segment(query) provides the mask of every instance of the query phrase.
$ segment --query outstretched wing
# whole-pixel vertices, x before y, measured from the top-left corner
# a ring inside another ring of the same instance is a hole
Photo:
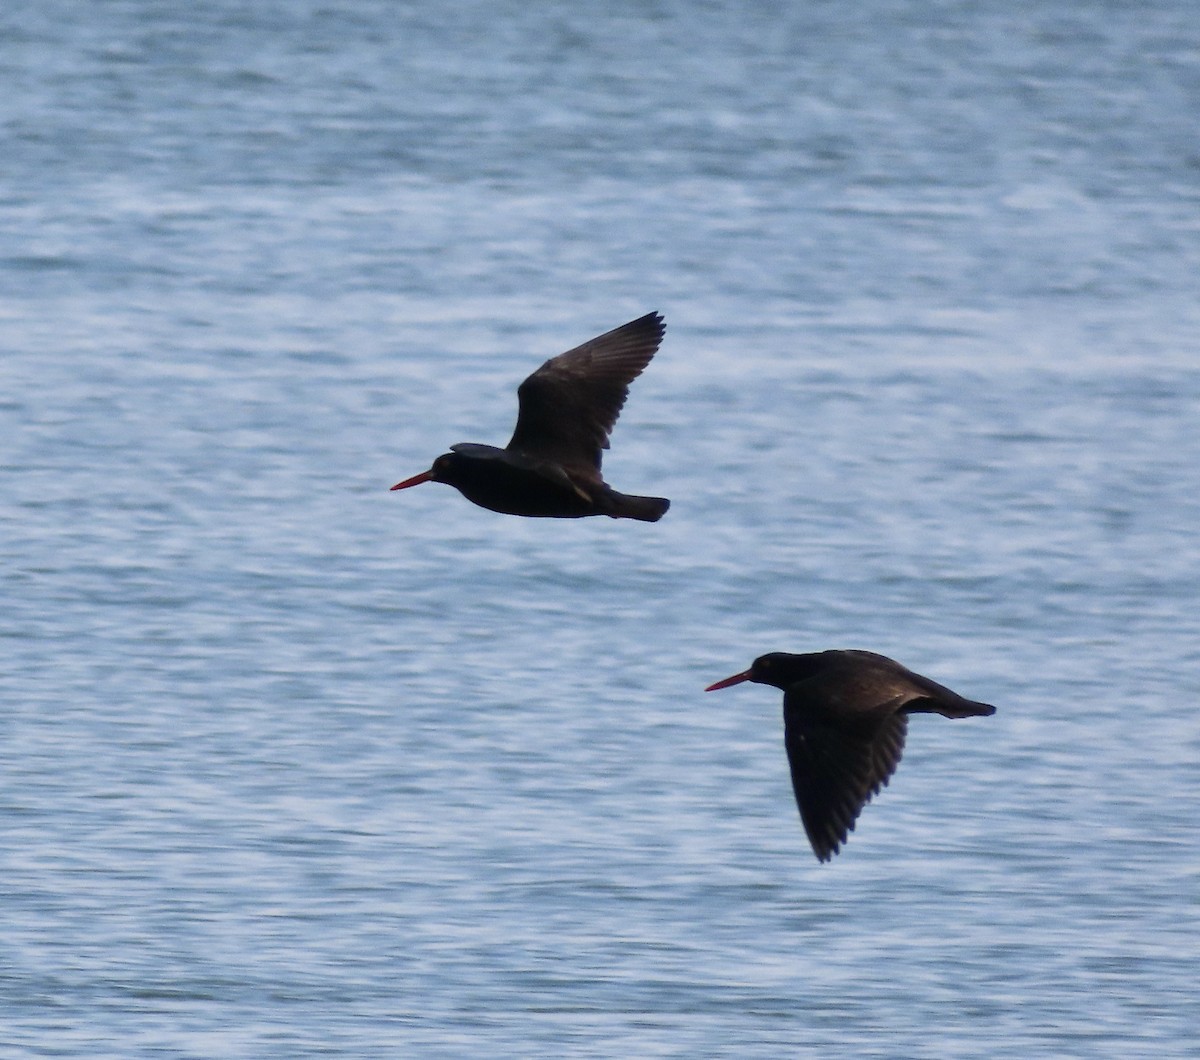
[[[870,732],[859,726],[846,728],[809,709],[793,691],[786,693],[784,706],[785,742],[797,804],[809,840],[819,860],[826,861],[838,852],[866,804],[893,776],[903,752],[907,728],[907,715],[898,712],[885,715]]]
[[[529,376],[519,387],[519,415],[508,449],[582,470],[589,475],[598,475],[601,464],[601,450],[609,447],[609,435],[627,398],[629,384],[645,369],[661,342],[666,327],[660,314],[650,313],[551,359]]]

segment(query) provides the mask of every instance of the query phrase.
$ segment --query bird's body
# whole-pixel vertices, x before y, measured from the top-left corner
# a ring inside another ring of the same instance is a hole
[[[671,503],[667,499],[620,494],[606,484],[601,474],[601,455],[626,399],[629,386],[655,355],[665,330],[661,315],[653,312],[545,362],[518,388],[519,416],[511,439],[504,449],[476,443],[459,443],[435,461],[431,469],[393,486],[394,491],[432,480],[452,485],[475,504],[499,513],[534,517],[573,518],[597,515],[657,522]]]
[[[708,687],[711,691],[745,681],[771,685],[784,691],[785,743],[795,795],[804,827],[819,860],[828,861],[845,841],[866,802],[887,783],[901,760],[909,713],[936,713],[952,719],[994,714],[994,706],[967,699],[887,657],[861,650],[835,650],[807,654],[774,653],[758,657],[749,669]]]

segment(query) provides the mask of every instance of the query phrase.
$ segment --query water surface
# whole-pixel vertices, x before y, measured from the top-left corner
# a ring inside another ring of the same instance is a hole
[[[1045,4],[1033,15],[990,4],[747,5],[619,4],[603,13],[491,3],[423,10],[373,3],[46,4],[0,16],[0,227],[1,614],[0,723],[0,1011],[11,1056],[150,1056],[1191,1056],[1197,1036],[1197,734],[1200,188],[1195,144],[1200,28],[1191,3]],[[475,509],[446,487],[387,493],[455,441],[505,442],[519,381],[544,358],[654,308],[669,321],[664,348],[633,391],[604,467],[617,487],[674,498],[662,523],[522,521]],[[902,767],[830,866],[811,857],[791,800],[774,690],[700,691],[763,651],[873,648],[1000,709],[991,720],[914,719]]]

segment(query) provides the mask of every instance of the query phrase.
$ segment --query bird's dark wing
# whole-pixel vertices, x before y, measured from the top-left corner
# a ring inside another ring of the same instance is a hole
[[[839,658],[837,665],[829,665],[828,674],[835,675],[846,686],[854,685],[854,691],[846,698],[856,698],[865,705],[873,706],[875,702],[895,696],[904,698],[907,712],[939,713],[951,719],[995,714],[995,706],[965,698],[947,687],[907,668],[888,657],[861,650],[843,650],[836,653]]]
[[[804,694],[790,690],[784,695],[785,742],[795,795],[804,827],[815,853],[821,862],[829,860],[846,840],[866,802],[885,785],[896,770],[903,751],[907,728],[907,716],[899,711],[880,713],[870,731],[861,723],[851,726],[839,725],[824,712],[809,710]]]
[[[519,415],[508,449],[575,468],[590,476],[598,476],[601,464],[601,450],[609,447],[608,437],[627,398],[629,384],[641,373],[659,348],[665,328],[661,315],[652,312],[551,359],[529,376],[519,387]]]

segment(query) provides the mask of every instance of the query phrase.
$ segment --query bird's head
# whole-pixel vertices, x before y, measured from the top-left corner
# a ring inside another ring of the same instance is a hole
[[[393,491],[407,488],[431,481],[438,482],[446,482],[450,481],[453,465],[456,459],[455,454],[451,453],[446,453],[437,458],[430,469],[396,484],[389,489]]]
[[[747,681],[769,685],[783,689],[809,675],[813,670],[813,655],[777,652],[763,655],[754,660],[749,669],[717,682],[704,690],[709,691],[721,689]]]

